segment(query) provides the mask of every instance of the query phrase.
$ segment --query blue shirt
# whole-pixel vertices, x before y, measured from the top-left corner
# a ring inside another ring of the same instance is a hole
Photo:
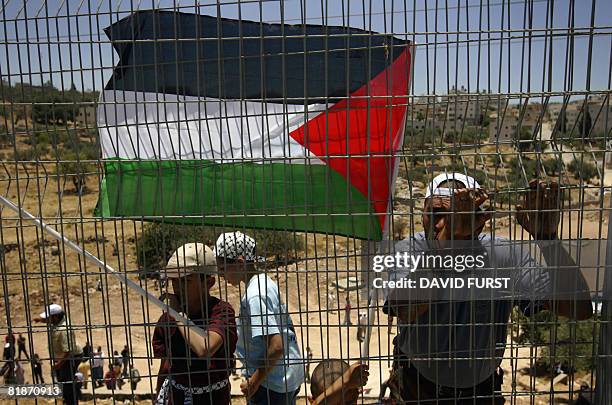
[[[278,392],[289,392],[297,390],[304,381],[304,364],[292,321],[285,305],[281,301],[278,286],[275,282],[264,274],[257,274],[248,281],[245,295],[241,298],[240,312],[237,324],[238,328],[238,341],[236,351],[237,356],[242,362],[245,368],[243,372],[246,376],[252,375],[257,369],[266,367],[267,349],[265,336],[277,334],[281,334],[284,342],[284,355],[278,361],[272,370],[266,377],[262,385],[270,390]]]

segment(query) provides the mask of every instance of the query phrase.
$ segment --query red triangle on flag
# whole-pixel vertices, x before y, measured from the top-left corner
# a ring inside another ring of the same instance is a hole
[[[395,156],[401,144],[407,107],[411,57],[408,46],[390,66],[349,96],[307,122],[299,128],[291,132],[290,136],[327,164],[331,168],[340,174],[368,199],[383,228],[385,223],[394,171]]]

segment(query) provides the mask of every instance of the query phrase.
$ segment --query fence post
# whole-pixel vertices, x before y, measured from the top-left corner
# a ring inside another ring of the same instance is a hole
[[[368,307],[367,316],[368,324],[365,335],[365,338],[362,344],[361,351],[361,355],[366,362],[369,356],[369,349],[372,327],[375,321],[378,296],[377,291],[372,288],[371,256],[376,253],[376,242],[369,240],[361,240],[361,283],[363,287],[361,291],[359,307],[358,311],[361,312],[363,307]]]
[[[600,316],[600,330],[598,356],[598,361],[596,373],[596,399],[595,403],[599,405],[606,405],[612,403],[612,306],[610,300],[612,296],[612,198],[611,200],[611,208],[609,212],[608,223],[608,231],[606,247],[606,255],[603,291],[602,292],[602,304]]]

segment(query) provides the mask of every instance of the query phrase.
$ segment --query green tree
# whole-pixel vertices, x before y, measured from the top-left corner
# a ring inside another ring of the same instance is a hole
[[[558,175],[561,171],[563,167],[563,163],[561,159],[557,158],[553,158],[555,159],[548,159],[544,160],[544,158],[541,162],[542,166],[547,175],[552,176]]]
[[[440,140],[440,130],[431,128],[419,129],[411,128],[408,126],[404,140],[404,148],[414,151],[416,150],[429,149],[430,146],[437,144]]]
[[[528,129],[524,127],[520,127],[514,135],[514,139],[517,144],[517,148],[520,152],[535,151],[541,151],[545,149],[547,145],[546,142],[538,139],[533,139],[534,137],[532,133]]]
[[[530,179],[542,177],[542,171],[545,171],[546,175],[551,176],[558,175],[563,168],[563,164],[562,160],[557,158],[549,159],[538,159],[536,160],[525,157],[520,159],[515,157],[510,160],[509,163],[510,172],[509,177],[513,187],[518,188],[525,187],[527,183]]]
[[[573,174],[574,178],[579,180],[588,181],[594,177],[598,176],[598,171],[596,165],[584,159],[573,159],[567,167],[569,171]]]
[[[87,176],[93,172],[96,167],[90,163],[81,161],[86,159],[84,159],[71,150],[67,149],[61,149],[58,151],[60,160],[57,169],[57,175],[65,180],[63,181],[70,179],[74,186],[74,190],[80,195],[86,192],[86,182]]]
[[[515,134],[515,140],[517,143],[519,151],[524,152],[532,150],[534,140],[533,140],[531,132],[526,128],[520,127]]]
[[[458,132],[452,131],[447,132],[444,136],[444,142],[449,143],[460,146],[461,144],[472,145],[476,144],[485,139],[487,135],[484,131],[477,128],[471,127],[465,127],[462,131]]]
[[[521,189],[526,187],[531,179],[537,178],[538,168],[538,161],[524,157],[519,158],[515,157],[508,162],[510,170],[508,178],[510,183],[509,186],[514,189]],[[509,193],[504,193],[500,198],[501,201],[514,205],[518,202],[518,194],[514,191]]]
[[[69,121],[74,121],[75,115],[75,107],[80,98],[80,95],[74,86],[70,90],[66,91],[57,89],[49,82],[32,92],[31,102],[33,100],[32,117],[33,121],[43,124],[62,123]]]
[[[407,171],[406,175],[408,179],[413,182],[415,181],[425,183],[428,181],[427,168],[423,166],[416,165],[408,168]]]
[[[7,128],[5,128],[1,130],[0,135],[0,145],[1,147],[12,146],[15,140],[15,138],[14,133],[10,132],[9,133]]]
[[[186,225],[166,223],[151,223],[146,225],[136,244],[137,263],[142,277],[152,275],[164,268],[173,251],[185,243],[198,242],[213,246],[220,233],[234,230],[217,227],[194,225]],[[259,255],[273,258],[280,265],[287,261],[294,261],[304,249],[304,238],[298,234],[290,232],[265,230],[250,230],[246,232],[257,240],[257,251]]]
[[[479,126],[485,128],[489,126],[491,121],[489,116],[485,114],[480,114],[478,122],[479,122]]]
[[[528,317],[516,308],[512,314],[512,321],[513,329],[512,334],[515,341],[520,344],[531,344],[543,347],[538,353],[537,363],[544,367],[552,376],[556,365],[560,364],[573,371],[589,372],[594,369],[596,363],[593,354],[597,352],[596,347],[599,323],[593,319],[578,321],[574,324],[567,320],[558,318],[549,311],[543,311]]]
[[[580,137],[584,138],[588,136],[591,130],[592,126],[592,120],[590,112],[587,106],[584,106],[581,117],[578,124],[579,131]]]

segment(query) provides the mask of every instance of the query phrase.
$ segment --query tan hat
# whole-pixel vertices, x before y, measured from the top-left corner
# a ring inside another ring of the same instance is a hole
[[[211,248],[201,243],[187,243],[179,248],[173,253],[168,262],[166,268],[162,273],[162,278],[181,278],[193,273],[212,274],[216,272],[216,262],[214,254]]]

